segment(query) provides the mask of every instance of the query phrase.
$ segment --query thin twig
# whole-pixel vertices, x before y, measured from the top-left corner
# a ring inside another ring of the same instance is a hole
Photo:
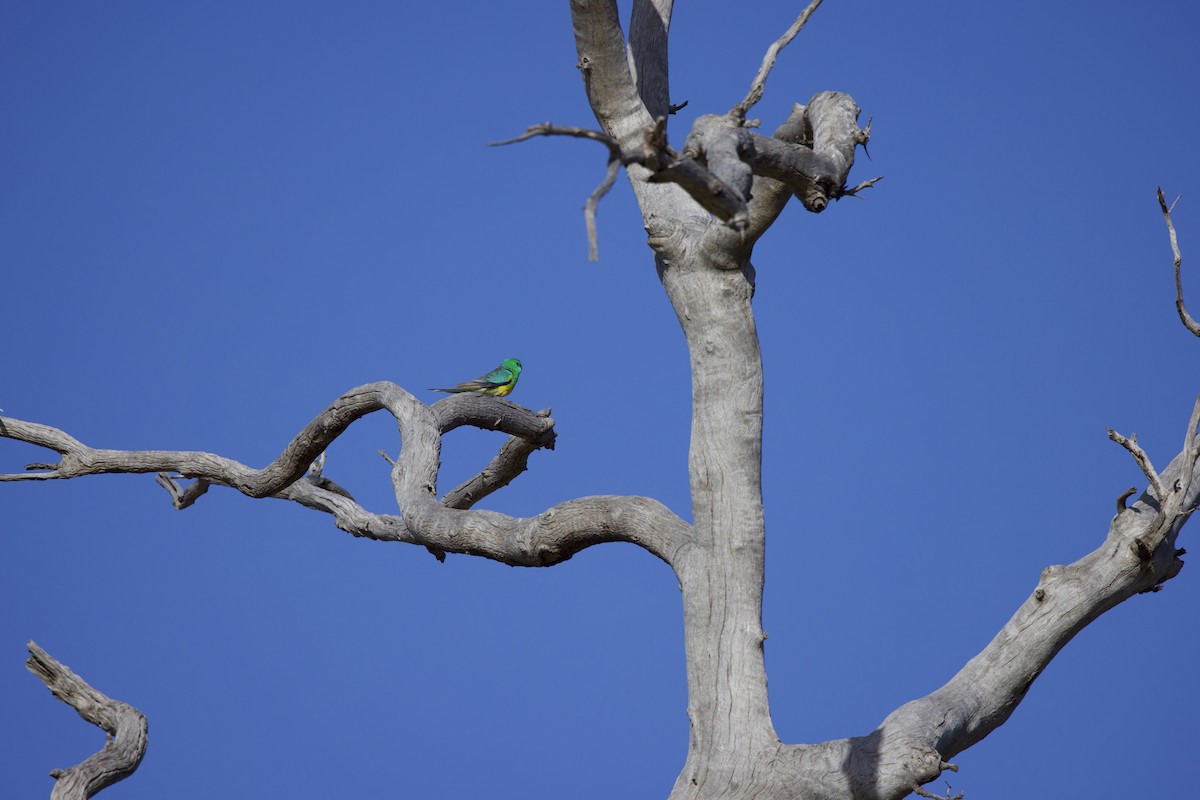
[[[933,800],[963,800],[965,794],[962,792],[952,796],[949,794],[952,790],[952,786],[947,782],[947,794],[943,796],[935,794],[924,789],[918,785],[914,785],[913,792],[918,795]]]
[[[536,136],[562,135],[589,139],[601,142],[608,146],[612,155],[620,159],[621,153],[620,146],[610,137],[599,131],[572,126],[561,126],[548,122],[531,125],[523,134],[510,139],[489,143],[488,146],[493,147],[503,146],[527,140]]]
[[[1170,212],[1178,201],[1179,197],[1168,208],[1162,189],[1158,186],[1157,191],[1158,201],[1168,229],[1170,242],[1174,257],[1174,270],[1177,295],[1176,304],[1180,318],[1186,328],[1196,336],[1200,336],[1200,324],[1195,321],[1185,309],[1181,281],[1181,266],[1182,258],[1178,244],[1176,232],[1171,219]]]
[[[744,121],[747,113],[762,97],[767,76],[773,67],[779,52],[791,42],[804,26],[810,17],[820,5],[823,0],[812,0],[783,36],[772,44],[768,49],[746,97],[731,111],[729,115],[740,121]]]
[[[520,136],[502,141],[490,143],[489,146],[501,146],[524,141],[537,136],[562,135],[589,139],[603,143],[609,148],[610,155],[604,180],[589,196],[584,207],[589,249],[589,261],[598,261],[598,240],[596,228],[596,212],[600,199],[605,196],[614,184],[621,165],[626,162],[620,147],[612,138],[601,132],[572,126],[557,126],[547,122],[531,126]]]
[[[1132,455],[1147,478],[1160,505],[1166,501],[1166,495],[1158,474],[1144,451],[1137,442],[1137,434],[1132,434],[1128,438],[1111,429],[1107,428],[1109,438],[1121,445]]]
[[[536,136],[562,135],[589,139],[603,143],[609,148],[610,156],[605,179],[590,196],[584,208],[589,237],[589,257],[596,261],[595,213],[599,201],[614,183],[620,165],[639,164],[652,173],[644,180],[653,183],[671,182],[679,185],[702,207],[737,230],[744,228],[747,222],[746,202],[743,196],[693,158],[682,156],[667,145],[666,134],[666,116],[657,118],[654,126],[648,129],[640,147],[623,150],[615,140],[601,132],[572,126],[557,126],[548,122],[532,126],[518,137],[492,144],[498,146],[527,140]]]
[[[599,202],[613,186],[618,175],[621,161],[615,158],[610,158],[607,165],[606,177],[598,187],[594,190],[585,203],[584,209],[589,249],[589,260],[593,262],[598,261],[598,238],[596,226],[596,214]]]
[[[860,191],[867,189],[875,185],[878,181],[882,180],[884,176],[877,176],[877,177],[864,181],[851,189],[847,189],[842,191],[839,196],[841,197],[848,196],[857,196]]]

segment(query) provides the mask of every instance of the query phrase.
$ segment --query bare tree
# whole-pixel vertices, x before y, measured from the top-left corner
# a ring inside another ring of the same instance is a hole
[[[671,566],[682,590],[691,737],[671,798],[901,798],[940,776],[957,755],[1003,724],[1056,653],[1089,622],[1136,593],[1154,591],[1182,567],[1175,539],[1200,498],[1197,473],[1199,402],[1188,423],[1181,453],[1159,472],[1133,436],[1110,435],[1136,459],[1150,486],[1132,505],[1133,488],[1120,496],[1104,544],[1069,566],[1046,568],[1036,588],[987,646],[937,691],[896,708],[869,734],[814,744],[781,743],[770,718],[763,653],[762,604],[765,532],[761,494],[763,373],[752,306],[755,283],[753,247],[794,195],[812,213],[873,183],[847,184],[857,148],[869,140],[852,97],[831,91],[816,94],[767,137],[746,116],[761,95],[774,60],[820,3],[815,0],[768,52],[745,98],[726,113],[700,116],[677,152],[668,142],[666,121],[673,112],[666,64],[671,0],[635,0],[627,38],[612,0],[571,0],[579,69],[600,132],[543,124],[517,138],[559,134],[594,139],[609,148],[609,173],[589,203],[588,230],[595,243],[594,206],[624,165],[639,204],[660,279],[686,336],[691,362],[693,407],[689,463],[693,521],[690,525],[655,499],[598,495],[567,501],[526,519],[473,508],[524,470],[530,452],[554,446],[554,419],[499,398],[457,395],[428,406],[394,383],[373,383],[346,391],[302,429],[274,462],[259,470],[208,452],[97,450],[46,424],[3,418],[0,434],[58,452],[58,463],[30,465],[33,472],[0,476],[5,481],[61,479],[108,473],[156,473],[180,510],[197,501],[212,484],[232,488],[252,498],[284,498],[331,515],[337,527],[356,536],[421,545],[437,554],[471,554],[514,565],[551,566],[594,544],[618,541],[635,543]],[[318,456],[355,420],[382,409],[398,421],[402,449],[390,468],[398,515],[371,513],[323,475]],[[464,424],[510,434],[495,459],[467,482],[438,498],[441,437]]]

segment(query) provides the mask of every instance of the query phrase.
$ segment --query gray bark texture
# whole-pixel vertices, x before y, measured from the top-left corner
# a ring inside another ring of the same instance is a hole
[[[86,800],[105,788],[133,774],[144,756],[148,741],[148,726],[146,718],[135,708],[125,703],[111,699],[98,691],[32,641],[26,645],[30,653],[26,667],[47,685],[56,697],[74,708],[83,719],[105,730],[108,735],[104,748],[76,766],[51,772],[56,781],[50,800]]]
[[[754,245],[794,196],[811,213],[874,182],[846,186],[856,151],[870,136],[858,126],[859,108],[848,94],[820,91],[769,136],[757,132],[745,116],[762,93],[773,60],[820,2],[814,2],[769,52],[745,99],[727,113],[700,116],[677,152],[667,142],[670,0],[634,0],[628,38],[619,23],[615,0],[570,0],[579,70],[600,131],[536,126],[523,136],[564,134],[600,140],[610,148],[610,174],[624,164],[640,208],[658,275],[683,329],[690,355],[693,405],[689,461],[692,525],[652,498],[601,496],[566,501],[528,519],[473,508],[524,470],[530,452],[554,446],[554,419],[499,398],[457,394],[427,406],[393,383],[372,383],[346,392],[323,411],[267,466],[259,470],[207,452],[95,450],[54,427],[0,417],[0,435],[56,450],[61,460],[0,481],[60,479],[94,474],[155,472],[180,510],[199,500],[210,485],[226,486],[254,498],[275,496],[331,515],[337,527],[356,536],[422,545],[440,558],[449,552],[480,556],[513,565],[551,566],[594,544],[621,541],[638,545],[672,566],[682,591],[690,729],[688,754],[670,796],[674,800],[724,799],[895,800],[953,768],[949,760],[1004,723],[1050,660],[1082,627],[1136,593],[1153,591],[1182,568],[1175,539],[1200,498],[1196,412],[1189,422],[1181,452],[1160,475],[1133,438],[1111,434],[1140,464],[1151,487],[1130,506],[1123,494],[1102,545],[1071,565],[1046,567],[1035,590],[989,644],[934,693],[901,706],[863,736],[812,744],[783,744],[772,725],[764,664],[762,618],[765,534],[761,489],[763,374],[752,303],[755,288]],[[381,410],[396,418],[403,446],[390,471],[399,514],[372,514],[322,474],[321,452],[356,419]],[[494,460],[466,483],[438,498],[439,455],[443,434],[463,424],[510,434]]]

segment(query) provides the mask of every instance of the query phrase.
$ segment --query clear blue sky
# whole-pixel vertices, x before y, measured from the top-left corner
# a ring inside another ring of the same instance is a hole
[[[559,446],[485,507],[524,516],[579,494],[654,495],[686,517],[689,390],[685,345],[654,272],[628,185],[622,181],[600,207],[600,263],[588,264],[581,204],[603,174],[604,150],[590,142],[538,140],[499,150],[483,146],[543,120],[589,126],[565,3],[6,3],[0,15],[0,331],[5,342],[0,404],[10,416],[59,426],[94,447],[206,449],[261,467],[324,405],[352,386],[386,378],[414,391],[471,377],[512,355],[527,367],[513,401],[555,410]],[[829,0],[780,60],[756,113],[768,128],[817,90],[847,90],[874,120],[874,139],[852,178],[887,177],[866,199],[839,202],[817,217],[791,206],[759,246],[756,306],[766,370],[767,654],[775,723],[786,741],[865,735],[895,706],[935,689],[981,648],[1033,588],[1044,565],[1071,562],[1101,543],[1118,493],[1144,479],[1103,428],[1134,432],[1160,466],[1177,452],[1199,383],[1199,346],[1174,317],[1170,253],[1153,187],[1185,195],[1176,214],[1194,306],[1200,310],[1199,12],[1191,2],[911,3]],[[48,773],[96,751],[103,739],[24,670],[24,643],[32,638],[103,690],[150,716],[151,749],[137,774],[103,797],[664,798],[682,763],[687,741],[680,600],[668,568],[630,545],[595,548],[552,570],[517,569],[456,555],[440,566],[423,549],[355,540],[308,510],[218,490],[179,513],[149,475],[0,486],[0,711],[8,734],[0,758],[8,797],[49,796]],[[1161,593],[1135,598],[1083,632],[1043,674],[1007,726],[961,757],[952,784],[972,798],[1187,796],[1194,788],[1200,576],[1191,565]],[[697,113],[724,112],[742,97],[766,47],[798,13],[800,3],[708,3],[679,3],[673,33],[674,143]],[[328,472],[375,512],[395,512],[381,449],[397,450],[394,426],[380,415],[360,422],[330,450]],[[491,457],[500,436],[461,430],[447,437],[441,487],[449,489]],[[51,454],[0,440],[0,472]]]

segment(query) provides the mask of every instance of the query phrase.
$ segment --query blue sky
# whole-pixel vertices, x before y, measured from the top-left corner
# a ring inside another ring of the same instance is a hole
[[[628,184],[621,182],[599,208],[600,263],[588,264],[581,204],[603,174],[604,150],[586,141],[537,140],[500,150],[484,147],[543,120],[589,126],[565,3],[5,3],[0,25],[0,329],[6,342],[0,404],[10,416],[56,425],[95,447],[206,449],[261,467],[328,402],[359,383],[390,379],[413,391],[475,376],[510,355],[526,364],[514,401],[555,411],[559,446],[485,507],[524,516],[576,495],[650,494],[687,517],[688,374],[684,342],[654,272]],[[1170,252],[1153,187],[1185,195],[1177,211],[1187,285],[1200,286],[1200,157],[1190,137],[1200,124],[1200,10],[1185,2],[967,4],[828,1],[782,57],[755,112],[769,129],[817,90],[847,90],[874,121],[874,140],[851,177],[887,176],[865,199],[840,201],[818,217],[791,206],[758,247],[756,308],[766,370],[767,658],[776,728],[793,743],[868,733],[895,706],[938,687],[985,644],[1032,589],[1044,565],[1071,562],[1102,542],[1117,494],[1144,479],[1103,428],[1134,432],[1160,466],[1177,452],[1196,392],[1198,347],[1174,316]],[[10,734],[0,761],[12,797],[48,796],[48,773],[98,750],[103,738],[24,670],[24,643],[32,638],[104,691],[149,715],[151,747],[139,772],[104,797],[665,797],[681,766],[687,741],[680,599],[668,567],[629,545],[597,547],[552,570],[530,570],[353,539],[311,511],[216,490],[179,513],[150,476],[0,486],[0,709]],[[1200,695],[1192,680],[1200,590],[1190,567],[1158,594],[1136,597],[1082,632],[1046,670],[1008,724],[962,757],[951,783],[972,798],[1186,796]],[[726,111],[743,96],[765,49],[799,12],[795,3],[680,3],[672,29],[673,100],[690,104],[671,124],[678,144],[695,114]],[[394,425],[380,415],[360,422],[330,450],[327,471],[373,511],[395,512],[381,449],[397,450]],[[501,437],[457,430],[445,441],[443,490],[479,469]],[[49,454],[0,440],[0,472]]]

